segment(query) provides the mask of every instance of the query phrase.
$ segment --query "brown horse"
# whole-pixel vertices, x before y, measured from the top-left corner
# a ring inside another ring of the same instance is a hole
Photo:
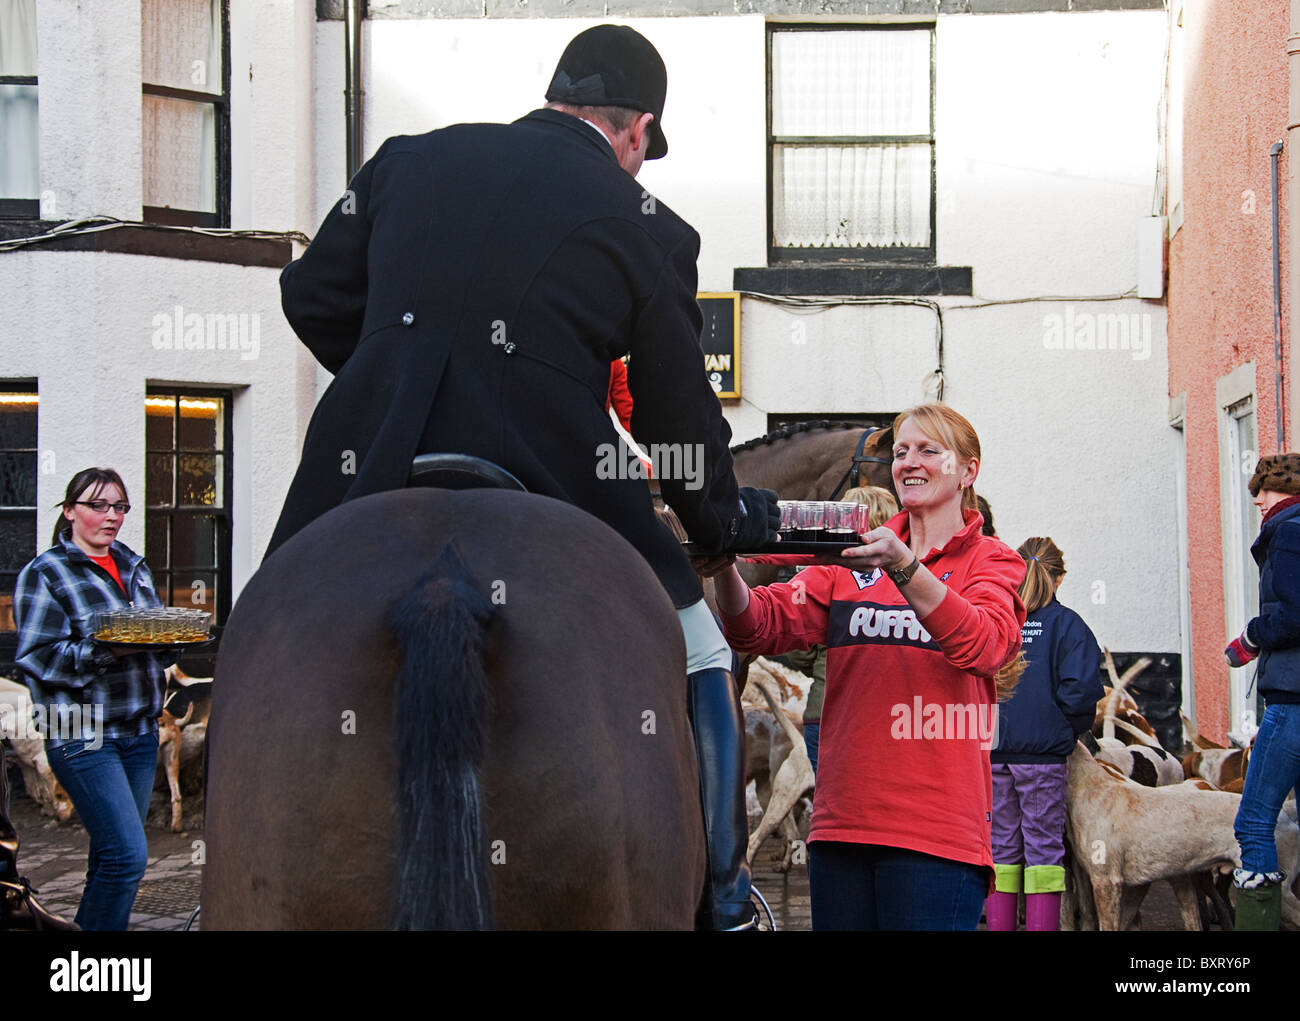
[[[706,876],[696,758],[686,712],[684,650],[680,626],[664,591],[637,552],[613,530],[568,504],[522,492],[415,489],[379,494],[344,504],[306,528],[267,560],[242,593],[223,636],[208,739],[207,855],[201,904],[204,929],[469,928],[691,928]]]
[[[855,484],[846,478],[853,467],[859,441],[868,428],[856,423],[817,421],[786,426],[732,448],[735,473],[739,484],[774,490],[784,500],[834,500],[852,485],[873,485],[894,491],[890,465],[893,434],[892,427],[874,431],[867,437],[861,457],[882,460],[866,460],[859,464],[859,479]]]
[[[871,432],[858,456],[858,445],[869,428],[856,423],[817,421],[786,426],[732,448],[735,473],[739,484],[774,490],[782,500],[826,500],[842,496],[844,490],[853,486],[875,485],[895,493],[890,465],[893,434],[892,427]],[[742,576],[751,587],[768,584],[778,579],[779,567],[752,563],[741,560],[738,565]],[[857,482],[850,477],[855,456],[876,459],[859,461]],[[711,585],[705,595],[713,607]]]

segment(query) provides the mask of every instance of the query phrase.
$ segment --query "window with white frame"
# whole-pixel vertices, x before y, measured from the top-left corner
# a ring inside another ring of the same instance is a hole
[[[861,26],[770,26],[768,35],[769,79],[768,133],[770,214],[769,253],[772,259],[934,259],[934,25],[904,24]]]
[[[1259,612],[1258,587],[1258,568],[1249,550],[1260,530],[1261,516],[1247,487],[1258,459],[1258,449],[1254,400],[1252,395],[1225,408],[1227,472],[1223,494],[1229,527],[1225,536],[1224,555],[1227,638],[1235,638]],[[1247,691],[1257,666],[1251,665],[1230,671],[1231,731],[1247,740],[1258,725],[1258,698],[1248,698]]]
[[[205,226],[227,226],[229,218],[229,144],[227,44],[228,8],[223,0],[142,0],[142,139],[144,216],[151,222]]]
[[[0,215],[21,216],[38,216],[39,167],[36,29],[35,0],[0,0]]]

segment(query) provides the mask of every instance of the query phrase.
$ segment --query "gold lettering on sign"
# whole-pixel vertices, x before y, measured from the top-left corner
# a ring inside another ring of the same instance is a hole
[[[732,356],[729,354],[705,354],[705,365],[706,371],[730,371]]]

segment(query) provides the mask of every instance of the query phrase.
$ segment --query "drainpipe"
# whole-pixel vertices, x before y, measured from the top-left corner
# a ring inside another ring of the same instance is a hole
[[[361,27],[364,16],[363,0],[345,0],[345,53],[346,75],[345,99],[346,139],[346,171],[348,184],[362,164],[363,104],[361,54]]]
[[[1285,451],[1283,408],[1284,404],[1281,334],[1282,299],[1281,292],[1281,260],[1279,218],[1279,160],[1283,147],[1283,141],[1277,141],[1270,148],[1272,195],[1272,234],[1274,302],[1274,337],[1276,416],[1276,435],[1279,454]]]
[[[1300,212],[1300,168],[1296,159],[1288,159],[1288,227],[1289,253],[1287,271],[1289,302],[1288,332],[1293,368],[1296,364],[1296,338],[1300,336],[1300,261],[1300,229],[1297,225],[1297,217]],[[1289,105],[1286,144],[1290,152],[1300,151],[1300,86],[1300,0],[1290,0],[1290,24],[1287,42],[1289,89]],[[1293,419],[1291,435],[1295,434],[1294,410],[1300,406],[1300,374],[1293,371],[1290,383],[1289,409]],[[1286,450],[1285,433],[1280,433],[1278,439],[1279,450]],[[1279,390],[1278,400],[1284,396]]]

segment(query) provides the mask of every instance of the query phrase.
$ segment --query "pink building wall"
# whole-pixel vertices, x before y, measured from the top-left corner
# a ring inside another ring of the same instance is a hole
[[[1169,394],[1186,394],[1185,424],[1193,663],[1198,726],[1205,735],[1222,739],[1229,726],[1228,669],[1223,659],[1225,628],[1216,380],[1252,358],[1256,365],[1255,407],[1260,451],[1276,451],[1276,391],[1274,375],[1271,197],[1269,146],[1285,137],[1287,124],[1289,0],[1194,0],[1183,8],[1186,54],[1182,200],[1185,220],[1169,246]],[[1287,189],[1289,153],[1283,152],[1279,174],[1281,221],[1284,352],[1287,345]]]

